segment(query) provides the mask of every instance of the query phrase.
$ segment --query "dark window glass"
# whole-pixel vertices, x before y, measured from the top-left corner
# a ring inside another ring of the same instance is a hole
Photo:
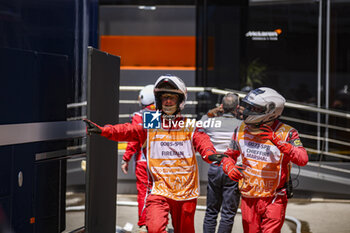
[[[330,49],[329,66],[330,70],[329,77],[329,107],[334,110],[346,112],[350,112],[350,81],[349,77],[350,73],[350,47],[349,43],[350,39],[350,24],[348,18],[350,14],[350,3],[342,1],[331,1],[330,10]],[[329,137],[337,141],[329,142],[329,151],[336,153],[347,155],[350,155],[350,133],[345,131],[350,129],[350,119],[338,117],[329,117],[329,125],[334,125],[340,127],[340,130],[333,129],[329,129]]]
[[[293,4],[281,3],[279,4],[267,4],[251,5],[249,8],[248,25],[248,29],[245,35],[246,41],[246,56],[244,64],[245,68],[241,74],[243,88],[243,86],[249,86],[255,88],[261,86],[267,86],[278,90],[286,99],[297,101],[304,103],[316,103],[317,91],[317,60],[318,30],[318,3],[313,3]]]
[[[296,102],[302,104],[310,104],[316,106],[317,102],[318,62],[318,29],[319,5],[317,2],[295,3],[292,1],[258,2],[250,1],[248,16],[247,30],[245,34],[246,47],[240,74],[241,89],[248,91],[255,88],[263,86],[273,88],[286,98],[288,102]],[[307,135],[317,135],[317,126],[300,123],[297,123],[299,119],[313,122],[317,122],[317,113],[302,111],[286,107],[281,117],[282,121],[298,129],[304,146],[310,148],[317,148],[317,140],[311,139]],[[318,156],[310,156],[315,159]]]

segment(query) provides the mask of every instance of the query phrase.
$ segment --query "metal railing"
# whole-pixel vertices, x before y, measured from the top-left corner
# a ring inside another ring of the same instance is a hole
[[[338,117],[346,119],[350,119],[350,114],[342,112],[326,109],[316,107],[304,104],[295,103],[287,101],[285,105],[286,108],[296,109],[296,110],[308,112],[323,114],[330,116]],[[298,118],[290,117],[286,116],[282,116],[281,119],[297,123],[330,129],[337,130],[345,132],[350,132],[349,128],[332,125],[319,122],[315,122]],[[202,87],[187,87],[188,92],[201,92],[206,91],[210,92],[214,94],[223,95],[227,94],[229,92],[233,92],[238,94],[242,98],[247,94],[241,91],[231,90],[224,90],[216,88]],[[320,141],[333,143],[339,145],[345,146],[349,146],[349,153],[350,151],[350,142],[334,139],[327,137],[322,137],[317,135],[313,135],[302,133],[300,133],[299,136],[306,139],[314,140],[315,142]],[[311,154],[317,154],[322,156],[324,155],[340,159],[350,160],[350,156],[338,153],[331,152],[323,150],[306,147],[304,148]],[[348,173],[349,171],[346,169],[339,168],[321,164],[321,161],[316,165],[320,168],[322,168],[335,171]],[[140,91],[144,86],[121,86],[119,91]],[[120,104],[132,104],[130,103],[138,104],[137,100],[132,101],[128,100],[120,100]],[[189,101],[185,103],[187,104],[194,105],[198,104],[198,101]],[[188,117],[197,117],[197,114],[188,114]],[[129,114],[124,114],[123,117],[129,117]],[[312,166],[316,166],[313,163]]]
[[[330,116],[338,117],[346,119],[350,119],[350,114],[342,112],[330,110],[308,105],[295,103],[286,101],[285,107],[302,111],[324,114]],[[317,122],[291,117],[286,116],[282,116],[281,119],[310,126],[321,127],[329,129],[341,131],[346,132],[350,132],[349,128]],[[247,94],[240,91],[232,90],[222,90],[217,88],[201,87],[187,87],[188,92],[202,92],[206,91],[214,94],[223,95],[227,94],[229,92],[235,92],[242,98]],[[327,137],[322,137],[317,135],[313,135],[302,133],[301,132],[300,137],[303,138],[318,141],[328,142],[343,146],[349,146],[349,152],[350,150],[350,142],[334,139]],[[338,153],[331,152],[318,149],[310,148],[305,148],[309,153],[314,154],[325,155],[341,159],[350,160],[350,156]],[[144,86],[120,86],[120,91],[124,92],[127,91],[140,91]],[[86,100],[85,102],[68,104],[67,107],[68,109],[86,106]],[[120,100],[119,103],[122,104],[137,104],[140,103],[136,100]],[[186,102],[186,104],[193,105],[197,105],[199,101],[191,100]],[[132,115],[131,114],[119,114],[119,118],[128,118]],[[186,114],[187,117],[197,117],[197,114]],[[335,169],[341,171],[345,169],[331,168],[331,171]],[[329,168],[329,166],[322,166],[325,168]],[[76,120],[77,118],[71,119]],[[84,116],[80,117],[83,118]]]

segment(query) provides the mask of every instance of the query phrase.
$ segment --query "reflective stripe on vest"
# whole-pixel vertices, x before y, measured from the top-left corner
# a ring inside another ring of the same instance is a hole
[[[277,147],[269,140],[263,140],[255,134],[252,134],[244,123],[242,123],[238,131],[237,140],[242,156],[242,163],[245,168],[243,172],[245,178],[240,181],[241,192],[243,196],[250,197],[269,197],[275,195],[276,190],[280,183],[283,155]],[[288,138],[289,131],[293,128],[280,122],[276,131],[276,135],[284,141]]]
[[[185,127],[177,130],[150,129],[148,130],[147,141],[147,159],[148,167],[153,179],[153,183],[152,194],[159,195],[175,200],[187,200],[199,197],[199,181],[198,168],[194,149],[192,143],[194,128],[189,128]]]

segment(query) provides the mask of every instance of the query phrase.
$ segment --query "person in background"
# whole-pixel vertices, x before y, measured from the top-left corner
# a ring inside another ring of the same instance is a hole
[[[236,181],[240,180],[240,189],[242,197],[241,204],[242,217],[244,232],[256,232],[273,233],[280,232],[285,218],[286,208],[288,200],[286,196],[290,194],[290,173],[291,163],[301,166],[305,166],[308,161],[308,156],[306,151],[302,145],[297,130],[290,126],[278,120],[282,113],[285,103],[285,99],[276,91],[270,88],[262,87],[257,89],[250,91],[241,102],[238,112],[244,121],[234,132],[232,142],[229,148],[225,153],[229,156],[222,159],[223,169],[226,174],[232,179]],[[243,169],[241,173],[239,166],[235,165],[236,160],[239,155],[241,156]]]
[[[235,216],[238,208],[240,197],[238,186],[238,182],[234,181],[227,176],[222,169],[222,167],[212,164],[211,163],[208,172],[207,199],[207,206],[204,220],[203,229],[203,233],[215,233],[218,215],[221,208],[221,218],[217,233],[231,233]],[[224,153],[227,149],[230,143],[234,130],[240,125],[242,121],[236,118],[236,112],[239,102],[239,95],[232,93],[228,93],[223,98],[220,106],[209,111],[208,114],[202,117],[201,121],[207,121],[209,116],[217,121],[221,121],[221,127],[212,127],[204,128],[204,130],[208,135],[215,148],[218,153]]]
[[[138,219],[139,232],[147,232],[146,223],[146,219],[145,202],[148,192],[151,187],[151,183],[147,171],[147,165],[145,153],[143,146],[139,141],[128,142],[126,149],[121,162],[121,168],[124,174],[128,173],[129,162],[134,155],[135,165],[136,185],[137,191],[138,213]],[[154,98],[154,85],[147,85],[141,90],[139,94],[138,99],[142,108],[140,111],[133,113],[132,121],[131,125],[143,125],[143,112],[148,111],[155,111]]]
[[[152,179],[153,184],[151,192],[146,201],[146,225],[149,233],[165,233],[168,222],[168,214],[170,213],[175,233],[195,233],[194,216],[199,195],[199,179],[198,168],[195,151],[198,151],[204,161],[211,163],[216,160],[216,151],[210,140],[209,136],[200,128],[195,126],[186,124],[187,119],[180,114],[184,107],[187,97],[187,89],[183,81],[179,78],[173,75],[165,75],[158,78],[155,84],[154,91],[157,111],[149,116],[145,117],[144,127],[128,123],[113,125],[108,125],[101,127],[87,119],[83,119],[87,125],[87,134],[99,134],[111,140],[120,141],[137,141],[142,145],[146,144],[147,167]]]

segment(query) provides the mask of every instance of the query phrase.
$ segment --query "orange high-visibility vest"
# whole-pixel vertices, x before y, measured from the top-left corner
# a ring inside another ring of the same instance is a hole
[[[194,148],[192,142],[193,135],[195,128],[193,127],[184,127],[176,130],[158,129],[148,129],[147,142],[147,158],[148,168],[153,179],[153,185],[151,194],[160,195],[175,200],[188,200],[196,198],[199,196],[199,181],[198,168]]]
[[[241,194],[246,197],[269,197],[275,195],[280,182],[281,177],[282,163],[284,155],[270,140],[263,140],[255,134],[252,134],[246,125],[242,123],[237,134],[236,140],[241,152],[243,168],[245,168],[243,172],[244,178],[240,180],[240,184]],[[280,122],[277,127],[276,133],[278,137],[284,141],[286,141],[292,127]]]

